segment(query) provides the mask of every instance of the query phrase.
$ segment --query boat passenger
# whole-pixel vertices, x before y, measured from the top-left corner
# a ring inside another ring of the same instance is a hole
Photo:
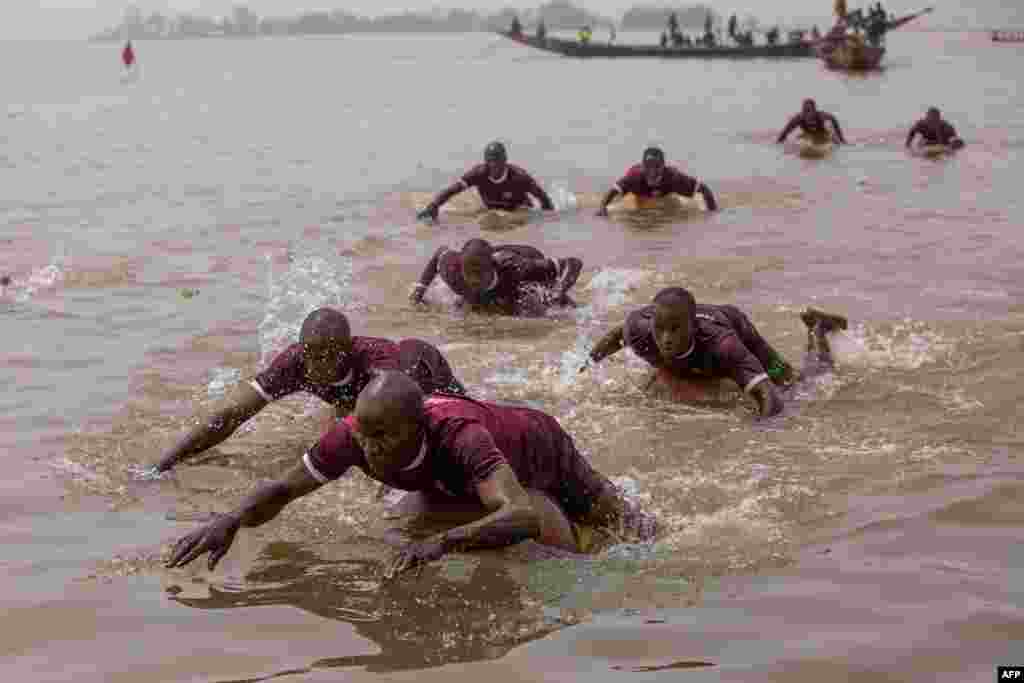
[[[965,143],[957,134],[955,128],[949,123],[943,119],[939,109],[931,106],[926,112],[926,116],[915,123],[910,129],[907,136],[905,146],[910,147],[915,136],[920,135],[925,145],[945,145],[957,149],[963,147]]]
[[[243,424],[270,403],[300,391],[308,392],[335,408],[335,418],[341,418],[352,410],[359,394],[378,370],[396,370],[406,373],[427,393],[465,394],[466,390],[455,376],[445,356],[433,345],[418,339],[404,339],[397,342],[386,339],[352,335],[347,317],[339,311],[329,308],[319,308],[310,313],[303,322],[298,341],[279,353],[267,368],[248,381],[239,384],[221,407],[206,420],[200,422],[164,453],[155,468],[159,472],[167,471],[179,463],[188,460],[225,441]]]
[[[806,379],[831,370],[833,363],[826,333],[847,327],[847,319],[808,308],[801,316],[808,332],[808,356],[800,375],[767,343],[747,316],[735,306],[697,304],[691,292],[679,286],[660,290],[651,304],[629,313],[624,324],[614,328],[596,344],[590,354],[590,362],[598,363],[626,346],[658,371],[651,380],[660,379],[671,387],[680,387],[690,381],[699,382],[717,378],[729,378],[756,401],[760,415],[766,417],[779,414],[785,402],[781,392],[799,379]]]
[[[777,143],[783,143],[790,133],[798,127],[807,135],[818,141],[829,139],[830,135],[826,124],[831,123],[836,141],[843,144],[847,144],[838,121],[834,115],[817,109],[815,101],[809,98],[804,100],[801,112],[792,117],[780,133],[777,139]]]
[[[513,210],[531,206],[531,197],[537,198],[543,210],[555,210],[554,204],[546,192],[528,172],[517,166],[508,163],[506,147],[502,142],[496,141],[488,144],[484,151],[484,163],[477,165],[464,174],[458,181],[442,191],[423,209],[416,215],[419,220],[431,219],[437,221],[439,208],[454,196],[471,187],[475,187],[484,206],[488,209]]]
[[[701,194],[708,210],[712,211],[717,210],[717,203],[711,190],[702,182],[684,173],[674,166],[666,164],[663,151],[656,147],[649,147],[643,153],[642,162],[629,168],[626,173],[606,194],[597,213],[598,216],[607,216],[608,205],[621,194],[633,194],[638,197],[649,198],[675,194],[691,198],[697,193]]]
[[[460,298],[458,306],[468,305],[483,311],[516,316],[542,316],[551,306],[575,306],[574,302],[566,293],[575,284],[582,270],[583,264],[581,259],[574,257],[551,259],[534,247],[526,245],[512,245],[494,246],[482,239],[470,239],[458,251],[443,247],[437,250],[425,268],[409,299],[415,304],[422,303],[424,294],[437,276]]]
[[[182,567],[208,552],[207,567],[212,571],[230,548],[240,527],[260,526],[276,517],[285,506],[356,469],[392,488],[411,492],[394,507],[406,521],[389,536],[404,542],[383,573],[385,580],[452,552],[508,546],[529,540],[575,552],[593,551],[592,539],[653,540],[658,523],[590,464],[555,418],[532,408],[475,401],[457,397],[425,397],[418,385],[400,372],[383,372],[359,396],[354,413],[317,441],[294,467],[276,481],[260,485],[234,509],[186,535],[175,544],[166,562],[167,568]],[[412,539],[411,529],[439,522],[449,528],[426,538]]]

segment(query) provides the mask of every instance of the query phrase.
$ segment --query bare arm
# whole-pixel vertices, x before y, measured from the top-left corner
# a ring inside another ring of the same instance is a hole
[[[447,247],[440,247],[434,254],[424,269],[410,296],[410,300],[414,303],[418,303],[422,302],[423,296],[433,281],[437,274],[441,256],[447,251]]]
[[[591,360],[596,363],[600,362],[605,358],[616,353],[624,347],[624,325],[619,325],[614,328],[598,341],[590,353]]]
[[[621,193],[618,187],[613,187],[608,190],[608,191],[602,200],[601,205],[598,211],[598,216],[607,216],[607,206],[618,197]]]
[[[709,211],[715,211],[719,208],[711,189],[701,182],[698,185],[697,191],[702,195],[706,206]]]
[[[421,211],[417,215],[418,218],[423,219],[429,217],[436,220],[440,207],[444,205],[447,201],[467,188],[466,182],[459,180],[443,190]]]
[[[783,143],[790,133],[796,128],[799,123],[799,116],[795,116],[790,119],[777,138],[777,143]]]
[[[477,492],[484,506],[490,513],[475,522],[460,526],[422,541],[411,543],[392,560],[384,574],[386,578],[392,578],[416,565],[438,559],[448,553],[467,549],[504,547],[529,539],[539,537],[541,530],[541,520],[534,508],[527,492],[523,489],[511,467],[504,464],[477,486]]]
[[[246,382],[236,386],[229,397],[215,413],[206,420],[201,422],[176,443],[172,448],[165,452],[156,466],[157,471],[162,472],[169,470],[177,464],[221,443],[231,436],[241,425],[265,407],[268,401]]]
[[[203,554],[209,552],[208,567],[211,571],[229,549],[239,528],[260,526],[274,518],[289,503],[318,489],[322,484],[309,473],[303,463],[299,463],[278,480],[262,485],[246,497],[235,511],[221,516],[187,535],[177,542],[166,564],[168,568],[185,566]]]
[[[910,147],[912,142],[914,138],[919,132],[919,124],[915,124],[909,131],[905,143],[905,147]]]
[[[542,209],[549,211],[556,209],[550,197],[544,189],[535,180],[531,178],[533,188],[528,192],[540,201]]]
[[[835,131],[836,136],[840,143],[847,144],[847,142],[842,132],[841,127],[839,123],[837,118],[831,114],[827,114],[828,118],[831,122]]]

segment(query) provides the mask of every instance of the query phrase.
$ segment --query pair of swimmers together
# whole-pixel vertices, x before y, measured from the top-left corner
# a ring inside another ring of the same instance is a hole
[[[187,433],[163,455],[155,468],[162,473],[220,443],[270,402],[299,391],[309,392],[333,406],[337,420],[283,477],[258,487],[232,512],[221,515],[177,541],[165,565],[179,568],[207,553],[210,570],[225,556],[240,528],[259,526],[274,518],[286,505],[356,468],[388,487],[409,492],[395,507],[407,526],[386,535],[401,546],[384,570],[386,579],[455,551],[502,547],[530,539],[573,552],[591,552],[604,540],[653,540],[657,531],[657,521],[593,468],[555,418],[537,409],[476,400],[469,396],[441,351],[421,339],[390,340],[352,335],[346,315],[324,307],[311,313],[302,324],[299,340],[280,353],[264,371],[236,387],[220,409]],[[790,389],[798,379],[828,371],[833,364],[826,333],[847,327],[846,319],[809,308],[801,316],[808,333],[808,358],[799,374],[766,342],[748,318],[736,307],[698,304],[686,289],[669,287],[604,336],[591,351],[589,364],[598,363],[628,345],[668,381],[684,383],[695,378],[730,378],[756,401],[761,416],[779,414]],[[442,518],[446,528],[422,537],[409,531]]]

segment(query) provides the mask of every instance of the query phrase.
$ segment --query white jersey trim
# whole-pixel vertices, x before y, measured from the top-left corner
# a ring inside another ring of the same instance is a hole
[[[765,380],[769,379],[768,373],[762,373],[753,378],[744,388],[744,392],[748,394],[759,384]]]
[[[306,452],[301,459],[309,474],[320,483],[323,484],[329,483],[330,479],[321,473],[313,464],[309,452]]]
[[[249,384],[265,401],[269,403],[275,401],[261,386],[257,380],[254,379],[249,382]]]

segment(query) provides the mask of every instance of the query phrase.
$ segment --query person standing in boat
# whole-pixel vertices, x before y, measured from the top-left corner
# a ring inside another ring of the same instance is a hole
[[[710,189],[700,181],[684,173],[675,167],[666,164],[663,151],[656,147],[649,147],[644,151],[641,164],[633,165],[627,172],[606,194],[597,215],[608,216],[608,205],[621,194],[632,194],[638,197],[649,198],[664,196],[675,193],[690,199],[697,193],[702,195],[708,211],[715,211],[718,207],[714,196]]]
[[[777,143],[783,143],[791,132],[798,127],[803,133],[818,142],[828,141],[830,135],[826,124],[831,123],[836,141],[842,144],[847,144],[838,121],[836,117],[830,113],[817,109],[815,101],[809,98],[804,100],[802,110],[791,118],[777,138]]]
[[[536,35],[537,39],[542,41],[546,39],[546,26],[542,18],[538,23],[536,31]]]
[[[484,152],[484,163],[476,166],[463,175],[461,179],[438,194],[416,217],[421,220],[430,219],[437,221],[439,208],[457,194],[472,187],[476,188],[485,207],[489,210],[495,209],[508,211],[531,206],[531,196],[537,199],[544,210],[555,210],[554,204],[549,196],[534,178],[522,168],[508,163],[507,158],[507,151],[503,143],[496,141],[487,145]]]
[[[909,148],[915,136],[920,135],[925,145],[943,145],[958,149],[964,146],[964,141],[958,136],[954,127],[942,118],[940,110],[934,106],[927,110],[926,116],[915,123],[910,129],[907,136],[905,146]]]
[[[522,26],[518,18],[518,16],[514,15],[510,27],[509,32],[511,36],[516,37],[520,37],[522,34]]]
[[[125,69],[131,69],[134,65],[136,59],[133,47],[130,40],[126,42],[126,43],[122,51],[122,61]]]

